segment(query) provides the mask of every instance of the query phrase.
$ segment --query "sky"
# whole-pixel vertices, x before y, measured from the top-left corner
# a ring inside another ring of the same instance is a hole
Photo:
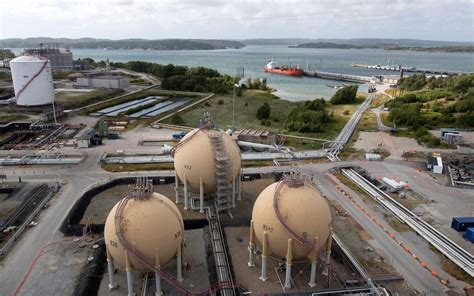
[[[172,38],[246,39],[253,38],[402,38],[453,41],[474,41],[474,0],[299,0],[261,0],[218,0],[214,1],[200,0],[173,1],[168,0],[3,0],[0,6],[0,38],[55,37],[79,38],[88,37],[114,39],[137,38],[155,39]]]

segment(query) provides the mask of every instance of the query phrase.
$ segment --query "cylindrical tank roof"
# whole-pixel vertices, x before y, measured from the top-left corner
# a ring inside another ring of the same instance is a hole
[[[50,63],[47,59],[43,59],[36,56],[31,56],[25,55],[16,58],[10,61],[11,72],[17,105],[24,106],[36,106],[50,104],[54,101],[54,92],[53,81]]]
[[[157,193],[153,193],[149,197],[141,199],[130,199],[123,209],[121,229],[116,229],[116,220],[115,216],[120,202],[116,204],[109,214],[105,224],[104,237],[106,244],[107,250],[113,259],[115,264],[120,268],[125,269],[126,265],[125,256],[125,249],[118,237],[117,232],[121,230],[125,239],[134,249],[145,257],[147,261],[154,266],[156,265],[156,258],[159,258],[159,265],[166,265],[176,254],[183,239],[183,233],[184,229],[182,216],[174,203],[166,197]],[[150,271],[145,264],[129,252],[130,263],[133,270],[140,271]]]
[[[229,180],[238,176],[241,166],[240,149],[231,136],[222,131],[207,129],[194,129],[183,138],[175,152],[174,157],[174,167],[179,178],[183,183],[185,178],[191,191],[195,192],[199,192],[201,177],[203,182],[204,192],[207,193],[214,192],[216,185],[216,153],[209,137],[218,136],[222,141],[222,145],[225,156],[228,160],[229,169],[231,173],[228,176]]]
[[[283,259],[286,255],[288,238],[294,239],[293,248],[293,257],[296,259],[302,259],[309,256],[314,247],[318,251],[325,246],[330,234],[332,219],[330,209],[328,203],[318,190],[313,186],[307,183],[296,186],[290,186],[284,183],[277,182],[270,185],[261,192],[256,201],[253,208],[252,217],[257,244],[261,247],[263,240],[263,235],[265,231],[268,233],[268,246],[272,255]],[[307,243],[298,242],[294,234],[299,238],[303,238]],[[275,200],[279,215],[276,213],[274,200]],[[318,238],[318,244],[314,243],[316,238]]]
[[[43,63],[47,60],[37,57],[39,56],[26,55],[22,55],[11,60],[10,63],[20,63],[24,62],[28,63],[33,62]]]

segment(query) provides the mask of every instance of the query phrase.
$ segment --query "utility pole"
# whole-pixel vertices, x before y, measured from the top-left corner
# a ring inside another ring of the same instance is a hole
[[[233,92],[232,109],[232,133],[235,129],[235,95],[236,89],[236,85],[234,82],[233,87]]]

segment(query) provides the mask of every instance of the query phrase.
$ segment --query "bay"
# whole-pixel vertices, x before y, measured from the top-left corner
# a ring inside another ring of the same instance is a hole
[[[388,65],[389,61],[393,65],[444,70],[474,72],[474,54],[468,53],[425,52],[405,51],[391,51],[379,49],[315,49],[289,48],[285,46],[249,46],[239,49],[209,50],[184,50],[172,51],[138,50],[72,49],[74,59],[89,57],[95,60],[104,60],[108,59],[113,62],[124,62],[132,60],[138,60],[163,64],[174,64],[190,66],[201,66],[213,68],[224,74],[235,75],[237,68],[244,68],[246,77],[259,78],[266,78],[270,87],[277,89],[276,94],[283,99],[294,101],[307,100],[321,97],[330,98],[336,90],[326,85],[340,85],[350,83],[305,77],[291,77],[263,72],[263,67],[272,58],[281,65],[298,65],[304,69],[316,70],[357,75],[397,75],[397,72],[383,71],[352,67],[352,63]],[[366,90],[366,86],[361,85],[360,90]],[[15,53],[19,53],[20,49],[14,49]]]

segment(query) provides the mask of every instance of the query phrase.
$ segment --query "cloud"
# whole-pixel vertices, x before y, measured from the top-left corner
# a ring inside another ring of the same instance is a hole
[[[450,1],[420,0],[335,0],[245,0],[241,1],[209,0],[162,0],[158,1],[144,0],[35,0],[18,0],[4,2],[0,7],[0,38],[40,36],[67,37],[132,38],[256,38],[297,37],[354,38],[358,37],[417,38],[448,40],[474,40],[473,24],[474,4],[471,0]]]

